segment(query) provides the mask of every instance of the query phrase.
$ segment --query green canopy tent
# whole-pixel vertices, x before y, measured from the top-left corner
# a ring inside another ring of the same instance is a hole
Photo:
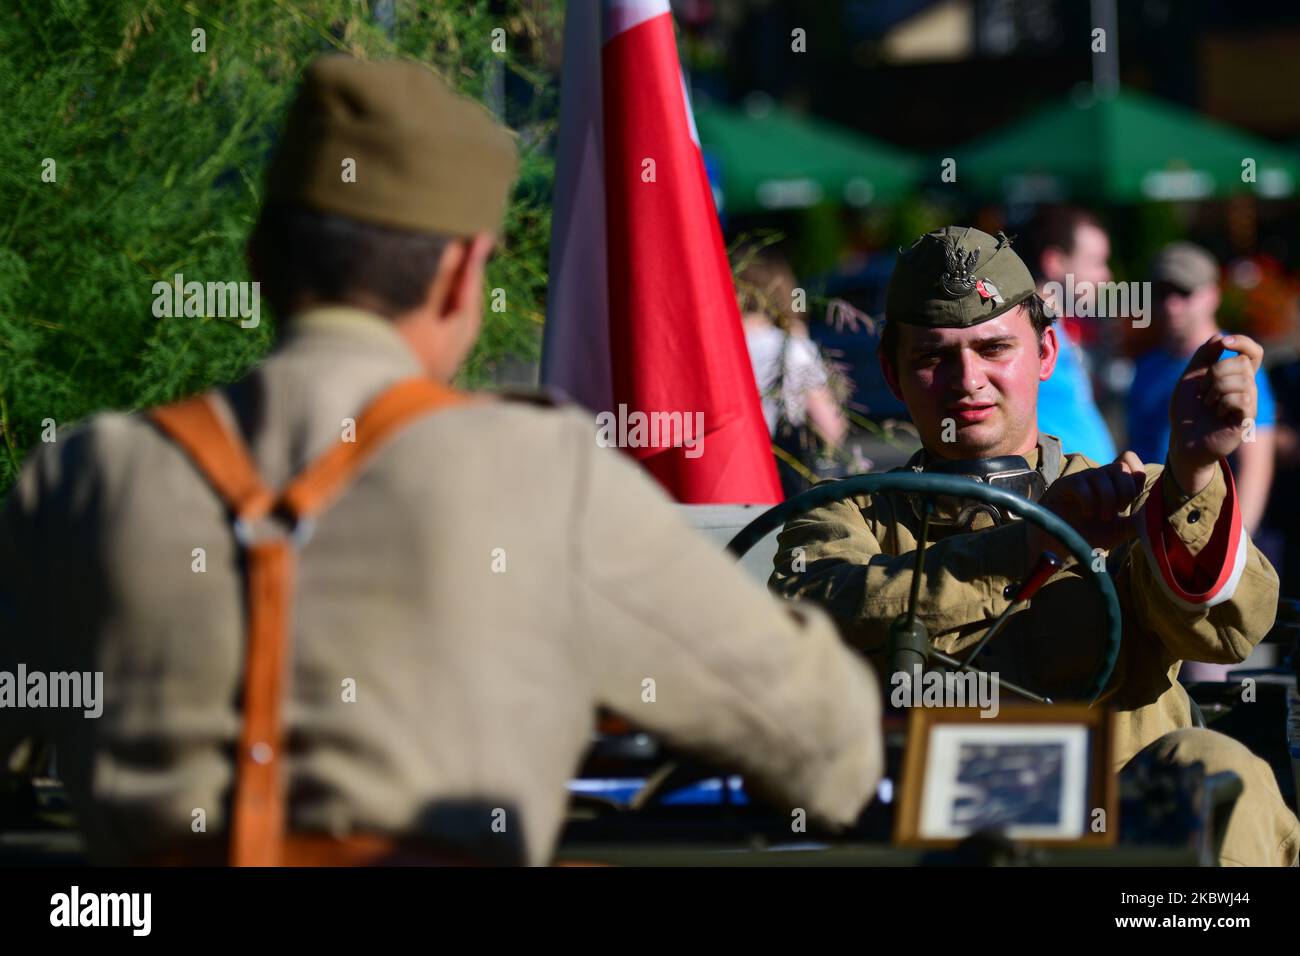
[[[715,105],[696,104],[695,117],[702,147],[708,156],[718,164],[723,187],[723,209],[728,215],[803,208],[826,202],[858,207],[905,198],[915,189],[921,169],[919,158],[905,151],[835,125],[802,116],[774,107],[754,114]]]
[[[1131,92],[1121,92],[1112,97],[1088,102],[1058,101],[1027,117],[955,151],[957,185],[970,194],[999,201],[1037,203],[1070,199],[1116,203],[1215,199],[1251,194],[1259,198],[1284,198],[1294,194],[1300,179],[1300,162],[1283,148],[1170,103]]]

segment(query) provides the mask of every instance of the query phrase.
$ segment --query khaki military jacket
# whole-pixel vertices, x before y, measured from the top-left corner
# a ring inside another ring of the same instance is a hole
[[[1273,625],[1280,591],[1277,573],[1242,531],[1226,465],[1206,488],[1190,499],[1161,478],[1163,466],[1147,465],[1145,491],[1133,504],[1143,534],[1105,556],[1122,611],[1122,646],[1117,665],[1101,701],[1117,711],[1116,766],[1165,733],[1191,724],[1190,703],[1177,678],[1181,661],[1242,662]],[[832,611],[849,641],[871,656],[883,674],[887,669],[884,649],[890,624],[907,606],[920,522],[912,505],[899,494],[880,494],[836,502],[790,520],[781,534],[769,586],[780,594],[812,600]],[[1074,563],[1057,573],[982,651],[977,665],[1058,700],[1081,696],[1104,650],[1105,619],[1099,594]],[[1028,554],[1025,522],[1017,521],[998,527],[961,533],[933,532],[925,553],[919,615],[937,649],[961,658],[1010,602],[1003,590],[1025,578],[1038,555]],[[1065,455],[1061,476],[1097,466],[1081,454]],[[1003,690],[1002,704],[1020,699]]]
[[[286,713],[289,827],[297,831],[413,835],[456,844],[517,839],[533,864],[549,860],[569,801],[565,786],[589,746],[597,707],[604,705],[668,742],[740,769],[775,799],[833,826],[852,821],[873,794],[882,769],[878,682],[821,611],[780,603],[687,525],[654,484],[623,453],[598,447],[589,415],[532,403],[484,401],[437,412],[408,426],[364,467],[355,483],[321,517],[299,556],[293,616],[291,694]],[[51,737],[95,861],[116,863],[187,844],[201,819],[208,835],[225,830],[236,738],[244,617],[236,547],[224,508],[186,457],[140,415],[105,414],[33,450],[0,523],[0,582],[16,612],[0,631],[0,669],[100,670],[104,703],[97,719],[69,709],[0,709],[0,754],[29,733]],[[266,482],[277,488],[331,446],[373,396],[420,369],[391,324],[361,312],[326,308],[295,317],[278,349],[247,378],[223,391],[225,411],[244,435]]]

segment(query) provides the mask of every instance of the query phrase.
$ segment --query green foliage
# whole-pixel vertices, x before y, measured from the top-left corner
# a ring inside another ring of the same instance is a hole
[[[823,273],[834,267],[840,256],[845,244],[846,237],[839,207],[831,203],[823,202],[803,210],[798,215],[798,223],[791,246],[791,263],[798,275],[815,275]]]
[[[43,418],[68,423],[103,408],[135,408],[168,400],[236,377],[264,354],[274,338],[274,321],[243,330],[236,319],[154,318],[152,284],[178,273],[203,281],[246,281],[244,245],[259,208],[264,168],[302,69],[319,53],[340,49],[365,58],[407,57],[431,64],[459,89],[497,106],[521,135],[521,183],[508,213],[503,247],[490,266],[488,285],[505,289],[506,311],[485,311],[484,335],[465,372],[466,385],[482,384],[507,357],[535,358],[540,346],[549,226],[550,159],[532,147],[550,132],[557,114],[555,83],[539,64],[542,35],[555,31],[563,7],[520,0],[407,0],[372,4],[342,0],[230,0],[208,3],[153,0],[17,0],[0,12],[0,98],[4,115],[0,154],[0,492],[11,484],[25,449],[38,439]],[[55,160],[56,182],[42,182],[43,159]],[[505,54],[492,50],[496,28],[504,28]],[[206,31],[206,52],[194,51],[196,28]]]
[[[888,233],[890,237],[889,248],[907,248],[920,236],[940,228],[962,217],[944,203],[936,202],[920,194],[901,201],[892,211]]]

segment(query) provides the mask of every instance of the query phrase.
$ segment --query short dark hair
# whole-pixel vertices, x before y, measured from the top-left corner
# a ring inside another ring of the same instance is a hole
[[[296,205],[271,203],[264,207],[252,237],[253,257],[262,292],[280,319],[287,318],[297,299],[308,295],[326,302],[342,304],[363,304],[391,318],[421,303],[441,261],[448,237],[381,226]]]
[[[1041,296],[1035,293],[1021,303],[1026,308],[1030,322],[1036,334],[1041,354],[1041,343],[1044,333],[1053,323],[1055,317],[1049,313]],[[880,354],[890,363],[891,367],[897,368],[898,333],[898,321],[886,321],[883,324],[879,345]]]
[[[1058,248],[1068,255],[1074,251],[1078,229],[1082,226],[1092,226],[1099,229],[1104,229],[1101,223],[1091,212],[1079,207],[1062,205],[1042,207],[1016,238],[1015,247],[1017,252],[1028,267],[1036,282],[1043,279],[1041,261],[1043,253],[1050,248]]]

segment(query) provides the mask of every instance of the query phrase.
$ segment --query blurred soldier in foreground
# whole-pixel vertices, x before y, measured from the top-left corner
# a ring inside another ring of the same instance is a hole
[[[106,414],[33,453],[2,516],[0,577],[18,602],[19,629],[0,638],[1,659],[34,670],[103,670],[103,716],[56,710],[4,711],[0,753],[29,732],[55,739],[64,776],[96,861],[316,864],[502,859],[511,844],[532,864],[549,860],[566,806],[566,783],[589,743],[596,707],[604,705],[673,744],[738,767],[771,796],[833,826],[851,823],[872,795],[882,768],[877,681],[820,610],[784,607],[684,523],[655,485],[619,452],[598,449],[590,417],[576,411],[460,393],[447,386],[480,332],[484,272],[517,163],[509,134],[419,66],[326,56],[309,69],[269,176],[268,200],[249,247],[255,273],[283,322],[277,350],[242,382],[145,415]],[[340,176],[346,160],[355,160],[355,182]]]
[[[1124,635],[1118,664],[1100,702],[1117,710],[1116,770],[1144,749],[1161,761],[1203,761],[1209,773],[1231,769],[1246,786],[1229,823],[1222,852],[1223,863],[1291,865],[1300,849],[1300,826],[1283,801],[1271,769],[1238,741],[1192,725],[1189,699],[1176,678],[1183,660],[1241,662],[1272,627],[1278,602],[1278,576],[1244,531],[1227,457],[1242,441],[1242,421],[1255,412],[1260,345],[1243,336],[1209,338],[1192,356],[1174,390],[1168,413],[1175,422],[1167,465],[1145,465],[1130,451],[1104,467],[1070,450],[1070,436],[1057,437],[1038,431],[1036,402],[1039,383],[1052,375],[1059,343],[1028,270],[1003,237],[951,226],[922,237],[898,260],[888,291],[880,360],[888,385],[906,404],[925,446],[905,467],[918,472],[940,460],[961,461],[973,473],[996,463],[1002,478],[1021,477],[1023,493],[1066,520],[1106,559],[1120,598]],[[870,654],[883,652],[890,624],[907,606],[920,526],[918,503],[904,495],[886,494],[839,501],[790,520],[781,534],[770,585],[779,592],[820,602],[835,614],[849,641]],[[1034,525],[978,512],[968,527],[940,515],[932,522],[918,614],[938,650],[961,658],[1002,610],[1052,540]],[[989,645],[979,666],[1059,699],[1076,696],[1101,656],[1105,628],[1100,603],[1076,566],[1059,571]],[[1241,354],[1217,362],[1227,347]]]

